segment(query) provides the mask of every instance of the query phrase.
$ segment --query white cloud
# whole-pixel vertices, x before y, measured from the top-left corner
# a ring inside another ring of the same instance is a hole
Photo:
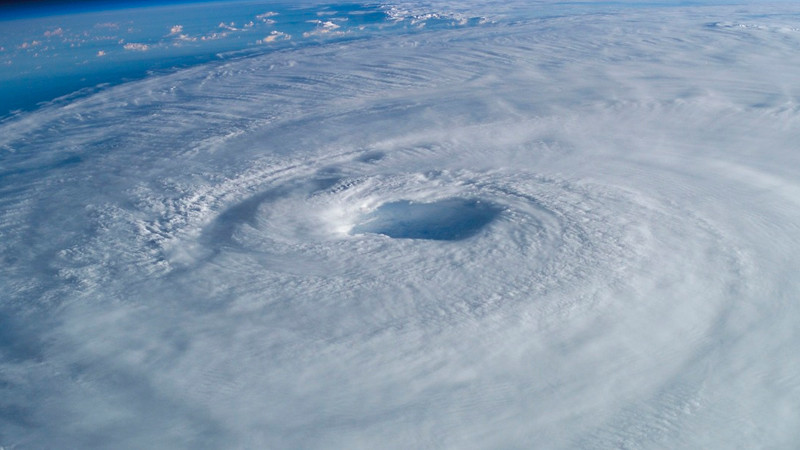
[[[175,25],[170,28],[169,36],[174,36],[179,41],[190,42],[197,41],[197,37],[194,37],[187,34],[183,33],[184,28],[183,25]],[[180,44],[179,42],[175,42],[173,45],[179,46]]]
[[[26,49],[34,47],[36,47],[42,44],[42,42],[37,40],[32,40],[34,41],[27,42],[23,42],[18,48],[22,49]]]
[[[259,14],[254,17],[258,20],[265,21],[270,18],[278,15],[278,13],[276,12],[267,12],[265,13]]]
[[[138,43],[127,43],[122,47],[126,50],[133,51],[138,51],[142,52],[147,51],[151,48],[148,44]]]
[[[53,30],[49,30],[44,32],[44,36],[48,37],[59,36],[63,34],[63,29],[60,27]]]
[[[326,35],[339,36],[345,33],[341,31],[335,31],[341,27],[341,26],[337,24],[332,21],[313,20],[309,20],[308,22],[317,24],[315,30],[308,32],[304,32],[303,37],[309,37],[315,35]]]
[[[256,41],[257,44],[261,44],[272,43],[281,40],[287,40],[291,39],[291,35],[278,31],[272,31],[270,34],[262,39]]]
[[[200,40],[205,41],[212,40],[216,40],[225,38],[229,35],[228,34],[227,32],[221,32],[219,33],[215,32],[201,37]]]

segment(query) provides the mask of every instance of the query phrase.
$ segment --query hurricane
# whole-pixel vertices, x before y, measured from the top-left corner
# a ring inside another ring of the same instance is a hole
[[[800,8],[791,3],[693,4],[519,2],[500,4],[482,1],[347,5],[309,4],[308,41],[282,23],[287,12],[259,16],[269,31],[248,49],[86,90],[8,114],[0,123],[0,448],[795,448],[800,440],[800,327],[800,151]],[[172,40],[184,27],[159,32]]]

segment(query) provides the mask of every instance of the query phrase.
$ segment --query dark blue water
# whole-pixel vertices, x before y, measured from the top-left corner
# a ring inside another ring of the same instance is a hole
[[[257,54],[340,39],[352,39],[403,27],[391,21],[380,6],[359,4],[311,5],[304,3],[234,3],[228,2],[144,7],[121,9],[119,4],[102,11],[85,11],[91,8],[85,4],[71,6],[61,3],[50,8],[4,9],[0,18],[0,119],[16,112],[36,109],[41,103],[88,89],[84,94],[96,88],[142,78],[153,72],[173,70],[236,56]],[[89,3],[95,7],[103,7],[102,3]],[[279,39],[268,39],[277,32]]]

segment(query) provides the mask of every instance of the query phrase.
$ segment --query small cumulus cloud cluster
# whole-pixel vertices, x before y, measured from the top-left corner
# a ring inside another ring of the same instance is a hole
[[[257,44],[263,44],[272,43],[281,40],[287,40],[291,39],[291,35],[278,31],[274,30],[267,36],[262,39],[256,41]]]
[[[44,36],[48,37],[59,36],[63,35],[63,29],[60,27],[53,30],[51,30],[45,31]]]
[[[142,52],[147,51],[150,49],[150,45],[141,43],[126,43],[122,46],[125,50]]]
[[[275,16],[279,15],[279,13],[269,11],[271,12],[267,12],[259,14],[255,16],[255,19],[264,23],[271,24],[273,24],[275,21],[271,18]]]
[[[314,30],[302,33],[304,37],[308,37],[317,35],[326,35],[339,36],[344,35],[344,31],[337,31],[342,27],[332,21],[313,20],[308,22],[316,24],[316,28]]]

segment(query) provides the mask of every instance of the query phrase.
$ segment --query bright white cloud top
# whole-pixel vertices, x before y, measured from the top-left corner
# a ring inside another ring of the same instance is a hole
[[[800,303],[800,151],[800,32],[796,5],[660,7],[503,6],[504,10],[456,4],[429,8],[387,7],[387,23],[405,19],[407,31],[371,32],[356,38],[246,54],[120,85],[8,118],[0,124],[0,287],[0,446],[26,448],[794,448],[800,443]],[[345,31],[347,22],[335,15],[320,15],[318,31]],[[447,17],[448,26],[419,28],[425,17]]]

